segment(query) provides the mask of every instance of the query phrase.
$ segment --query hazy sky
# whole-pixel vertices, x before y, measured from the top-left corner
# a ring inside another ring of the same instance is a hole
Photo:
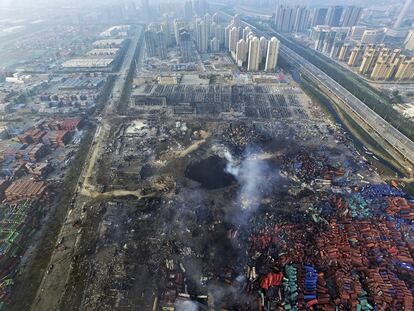
[[[0,0],[0,7],[3,8],[34,7],[43,7],[48,6],[52,7],[71,6],[92,6],[110,4],[110,3],[117,4],[124,2],[131,2],[140,3],[140,0]],[[316,5],[341,4],[345,5],[347,4],[351,4],[367,6],[378,5],[390,5],[393,3],[400,3],[405,0],[302,0],[298,3],[305,3],[312,6]],[[181,1],[179,0],[149,0],[150,4],[156,2],[162,1],[163,2],[167,2]],[[280,0],[281,2],[294,3],[296,0]],[[213,0],[217,2],[226,2],[222,0]],[[183,2],[186,0],[180,0]]]

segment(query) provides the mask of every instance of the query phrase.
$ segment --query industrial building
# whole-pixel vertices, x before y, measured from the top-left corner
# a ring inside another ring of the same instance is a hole
[[[93,43],[93,47],[98,49],[117,48],[118,48],[122,47],[125,42],[125,39],[121,38],[122,39],[106,39],[98,40]]]
[[[62,64],[62,68],[69,70],[83,71],[81,70],[100,71],[111,71],[112,69],[111,65],[113,64],[114,60],[114,58],[91,58],[87,57],[89,58],[75,58],[67,61]]]
[[[113,37],[120,36],[122,37],[127,36],[127,32],[128,32],[131,26],[129,25],[117,25],[109,28],[101,33],[100,36],[105,38],[108,37]]]

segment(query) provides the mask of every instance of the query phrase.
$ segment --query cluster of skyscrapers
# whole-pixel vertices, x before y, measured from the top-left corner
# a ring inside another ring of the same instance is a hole
[[[220,25],[219,21],[219,17],[218,13],[213,14],[213,16],[207,13],[203,18],[195,18],[195,39],[198,50],[202,53],[209,52],[219,52],[224,45],[225,35],[225,29]]]
[[[310,37],[313,41],[314,45],[314,49],[328,55],[332,58],[346,63],[351,67],[357,67],[359,73],[368,77],[374,80],[396,80],[398,81],[414,79],[414,62],[411,58],[401,53],[401,49],[390,49],[384,44],[385,30],[381,29],[368,30],[365,26],[342,27],[332,27],[320,25],[312,28],[310,33]],[[406,42],[406,47],[412,47],[414,50],[414,35],[408,36]]]
[[[225,27],[220,24],[220,17],[218,13],[211,15],[207,13],[202,17],[194,16],[191,22],[187,20],[174,20],[173,24],[174,40],[179,49],[182,63],[186,63],[195,61],[194,47],[201,53],[228,51],[236,62],[239,67],[243,67],[252,72],[263,70],[266,72],[274,72],[278,61],[279,41],[274,37],[269,40],[263,37],[258,38],[249,27],[242,29],[240,16],[236,14],[229,25]],[[162,24],[150,24],[144,34],[147,54],[150,57],[157,57],[164,60],[167,56],[167,48],[170,44],[169,26]]]
[[[200,53],[215,52],[219,52],[224,48],[225,40],[225,29],[220,23],[218,13],[211,15],[208,13],[201,17],[198,15],[193,16],[190,20],[180,20],[176,19],[173,24],[175,41],[180,50],[182,62],[189,62],[194,60],[192,56],[194,55],[192,50],[194,41],[197,49]]]
[[[208,9],[208,4],[206,0],[186,0],[184,4],[184,14],[185,18],[189,20],[190,19],[195,15],[203,16],[203,15],[207,13]]]
[[[305,6],[295,6],[279,5],[277,8],[275,18],[275,30],[282,32],[303,32],[314,26],[321,25],[327,25],[333,27],[348,27],[357,25],[361,17],[362,11],[362,7],[350,6],[345,7],[341,6],[333,6],[325,8],[315,8],[311,9]]]
[[[145,43],[146,47],[147,55],[150,57],[157,57],[161,59],[167,59],[167,49],[169,36],[167,31],[163,25],[155,24],[150,24],[144,34]]]
[[[341,49],[338,56],[338,60],[345,62],[351,67],[358,67],[358,72],[363,75],[367,76],[373,80],[394,80],[398,81],[409,80],[414,80],[414,60],[410,57],[404,55],[400,49],[392,49],[388,48],[384,45],[367,45],[369,46],[358,45],[352,48],[348,45],[344,45]]]
[[[255,72],[256,71],[263,70],[266,72],[274,72],[276,68],[278,58],[279,46],[279,41],[274,37],[269,40],[263,37],[259,38],[255,35],[249,27],[245,27],[242,31],[240,25],[240,16],[235,15],[231,23],[225,28],[226,46],[239,67],[245,67],[249,71]]]
[[[341,48],[344,44],[357,45],[355,44],[366,45],[377,45],[383,43],[385,36],[385,29],[381,28],[379,29],[369,30],[364,26],[342,27],[332,27],[325,25],[319,25],[312,28],[310,32],[310,38],[313,42],[313,47],[314,49],[329,55],[333,58],[337,57]]]

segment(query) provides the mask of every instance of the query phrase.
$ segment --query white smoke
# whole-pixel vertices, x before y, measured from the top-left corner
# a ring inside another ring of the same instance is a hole
[[[248,150],[240,163],[234,160],[234,156],[226,149],[223,154],[227,161],[228,161],[226,169],[227,172],[235,177],[241,186],[239,197],[239,204],[243,210],[253,211],[258,208],[263,197],[270,188],[274,178],[278,176],[278,172],[272,173],[271,168],[266,160],[262,157],[260,152],[252,150]]]
[[[226,170],[227,173],[232,174],[236,179],[239,174],[239,168],[240,163],[237,163],[234,159],[231,153],[227,150],[225,150],[223,154],[227,161]]]
[[[174,306],[176,311],[198,311],[199,309],[198,304],[195,302],[189,300],[177,299]]]

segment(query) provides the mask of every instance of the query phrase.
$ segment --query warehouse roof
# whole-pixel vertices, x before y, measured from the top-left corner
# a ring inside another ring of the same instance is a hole
[[[75,58],[66,62],[61,65],[65,68],[103,68],[107,67],[113,62],[113,58]]]

